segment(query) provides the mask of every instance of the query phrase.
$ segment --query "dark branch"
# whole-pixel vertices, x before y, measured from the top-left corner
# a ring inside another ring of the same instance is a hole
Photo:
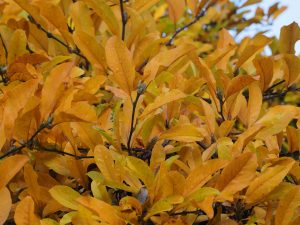
[[[205,15],[205,10],[203,10],[205,9],[201,10],[191,22],[185,25],[184,26],[177,29],[176,29],[175,33],[171,36],[170,40],[164,45],[169,46],[171,46],[172,45],[174,40],[178,34],[185,30],[189,27],[196,23],[199,19]]]
[[[136,107],[139,99],[141,95],[145,92],[147,86],[139,82],[137,90],[137,94],[136,98],[133,102],[133,107],[132,111],[131,120],[130,130],[129,137],[127,143],[127,147],[129,154],[133,153],[131,151],[131,141],[133,133],[135,129],[134,121],[135,119]]]
[[[280,81],[274,84],[265,91],[265,93],[268,93],[272,91],[272,89],[276,87],[285,82],[285,80],[281,80],[283,81]]]
[[[145,61],[140,65],[137,67],[136,71],[141,74],[143,69],[147,64],[149,60],[150,59],[145,59],[147,60],[143,60]]]
[[[82,58],[88,62],[87,58],[83,55],[81,54],[79,49],[77,47],[75,48],[70,47],[69,45],[65,43],[50,32],[47,30],[40,24],[36,21],[34,19],[30,14],[28,17],[28,18],[31,23],[35,25],[38,29],[42,31],[46,34],[48,38],[52,39],[64,46],[69,52],[69,53],[73,53],[77,55]]]
[[[53,117],[49,117],[47,121],[43,122],[33,135],[25,142],[23,143],[19,146],[18,147],[14,146],[8,151],[4,154],[5,155],[0,156],[0,160],[4,158],[9,156],[10,155],[14,154],[20,151],[25,147],[32,148],[34,144],[34,140],[37,135],[43,130],[46,128],[50,128],[52,124],[53,120]]]
[[[205,214],[202,210],[198,209],[200,210],[189,211],[185,211],[179,212],[170,213],[171,216],[179,216],[177,215],[185,216],[190,214],[199,215],[205,215]]]
[[[37,148],[37,149],[41,151],[54,153],[65,156],[65,155],[73,157],[77,160],[82,159],[91,159],[95,157],[93,156],[87,156],[81,155],[77,155],[62,151],[63,150],[59,150],[55,148],[49,148],[42,146],[41,146],[38,142],[36,146]]]
[[[263,98],[263,100],[270,100],[276,98],[282,98],[286,96],[289,92],[296,92],[300,91],[300,88],[296,88],[292,86],[290,87],[286,90],[285,91],[281,91],[270,93],[264,93]]]
[[[3,39],[2,35],[0,34],[1,43],[2,43],[5,53],[6,62],[7,64],[8,52],[8,51]]]
[[[125,34],[127,19],[127,14],[124,9],[124,4],[123,0],[120,0],[120,9],[122,21],[122,39],[124,42],[125,38]]]

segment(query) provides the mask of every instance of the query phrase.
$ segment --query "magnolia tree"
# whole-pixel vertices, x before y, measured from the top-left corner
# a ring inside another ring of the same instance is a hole
[[[94,225],[98,224],[117,225],[171,225],[187,225],[198,224],[221,225],[253,224],[266,225],[300,225],[300,168],[299,164],[300,126],[299,94],[300,60],[295,54],[294,45],[300,37],[300,27],[295,23],[282,27],[279,39],[267,37],[264,32],[285,8],[276,3],[267,10],[254,6],[261,0],[251,0],[235,3],[227,0],[16,0],[0,0],[0,55],[0,224],[35,225]],[[251,35],[237,42],[235,37],[241,33]],[[259,26],[261,32],[254,34],[250,32]],[[249,6],[257,9],[249,13]]]

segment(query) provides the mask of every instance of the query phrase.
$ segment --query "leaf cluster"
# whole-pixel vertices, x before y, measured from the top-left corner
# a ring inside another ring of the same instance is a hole
[[[300,59],[295,54],[294,45],[300,38],[300,28],[296,22],[282,28],[279,40],[264,35],[265,30],[285,8],[276,3],[266,11],[258,7],[253,15],[248,8],[261,0],[247,0],[243,4],[225,0],[119,0],[5,0],[0,2],[0,224],[35,225],[95,225],[99,224],[116,225],[132,224],[183,225],[201,224],[216,225],[258,224],[263,225],[300,225],[300,168],[299,161],[300,139],[300,116],[299,103]],[[262,31],[246,37],[237,43],[234,36],[247,32],[258,25]]]

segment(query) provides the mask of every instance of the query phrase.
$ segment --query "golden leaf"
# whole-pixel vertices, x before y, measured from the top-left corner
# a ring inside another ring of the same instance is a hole
[[[65,83],[63,82],[67,82],[70,77],[74,64],[73,62],[67,62],[65,63],[60,64],[53,69],[52,70],[49,75],[46,79],[42,92],[40,111],[42,120],[43,119],[47,119],[48,116],[53,112],[54,108],[57,103],[59,96],[59,88]]]
[[[280,53],[295,54],[294,46],[296,42],[300,39],[300,30],[299,26],[295,21],[287,26],[283,26],[281,29],[279,41],[279,49]]]
[[[126,159],[126,165],[133,173],[136,176],[143,181],[144,184],[149,188],[153,183],[154,179],[154,175],[150,168],[149,167],[144,161],[134,157],[130,156],[129,155]]]
[[[110,78],[119,85],[122,90],[126,92],[130,97],[131,95],[132,90],[133,92],[135,77],[135,72],[132,57],[124,42],[117,37],[113,35],[107,42],[105,48],[106,55],[108,66],[112,69],[113,73]]]
[[[10,40],[8,48],[8,59],[7,59],[9,64],[13,62],[17,57],[25,54],[26,52],[27,54],[26,46],[27,40],[25,32],[22,30],[16,30],[13,34]]]
[[[40,225],[40,221],[38,217],[35,213],[34,207],[34,202],[30,196],[27,196],[19,202],[16,208],[14,216],[15,223],[18,225]]]
[[[112,206],[111,205],[104,202],[91,197],[86,197],[82,196],[77,199],[77,202],[89,209],[90,209],[98,214],[99,217],[102,222],[111,225],[124,225],[126,224],[125,221],[120,218],[116,209]]]
[[[66,207],[71,209],[75,210],[78,208],[78,204],[76,201],[76,199],[80,197],[80,194],[71,188],[67,186],[61,185],[57,185],[53,187],[49,190],[49,191],[51,195],[57,202]]]
[[[183,0],[166,0],[167,3],[169,7],[169,15],[174,24],[175,23],[179,22],[178,21],[182,16],[184,12],[185,8],[185,1]]]
[[[246,198],[246,203],[251,204],[261,201],[278,185],[291,169],[295,162],[293,159],[284,157],[279,159],[277,163],[273,166],[268,168],[265,170],[251,182],[248,188],[245,196]]]
[[[101,172],[105,178],[106,179],[110,181],[116,181],[116,182],[120,181],[120,178],[118,173],[115,168],[114,164],[114,160],[111,154],[110,150],[108,150],[105,146],[101,145],[97,145],[94,150],[95,160],[96,163]]]
[[[97,42],[96,37],[91,34],[89,34],[84,31],[80,30],[76,30],[73,34],[74,41],[75,43],[84,55],[90,62],[96,68],[103,70],[106,66],[106,61],[104,48],[101,44]]]
[[[227,160],[216,159],[214,160],[210,160],[197,167],[193,170],[191,172],[186,179],[184,191],[184,196],[187,196],[194,192],[198,189],[202,187],[208,180],[210,180],[212,175],[217,171],[221,169],[226,166],[227,162]]]
[[[0,200],[1,198],[0,205],[0,210],[1,208],[0,215],[0,224],[5,224],[5,222],[7,219],[12,206],[12,201],[9,190],[5,187],[1,187],[3,188],[0,188]]]
[[[0,162],[0,189],[6,186],[9,182],[22,168],[28,161],[30,159],[26,156],[22,155],[14,155],[16,156],[11,156],[1,161]]]
[[[205,135],[205,131],[203,131],[203,129],[197,127],[191,124],[182,124],[172,127],[161,134],[159,138],[161,139],[174,140],[184,142],[188,142],[201,141]]]
[[[107,25],[112,33],[117,36],[120,37],[120,30],[121,32],[119,25],[115,15],[111,8],[106,4],[106,1],[102,0],[84,0],[84,2],[86,2],[88,6],[90,6],[97,14]]]
[[[143,112],[140,116],[140,118],[142,118],[146,116],[156,110],[162,106],[166,104],[174,101],[179,100],[186,97],[186,95],[182,92],[180,90],[174,89],[162,94],[161,94],[155,98],[154,102],[151,103],[147,105]]]
[[[286,194],[284,198],[280,201],[276,210],[275,221],[275,225],[289,225],[292,220],[293,216],[296,212],[297,207],[299,207],[300,205],[300,190],[299,186],[295,186],[291,191]]]
[[[222,172],[220,177],[218,179],[215,187],[221,192],[217,199],[233,201],[234,194],[248,186],[253,178],[255,177],[257,165],[257,162],[255,154],[250,152],[246,152],[241,155],[233,160],[226,166]]]

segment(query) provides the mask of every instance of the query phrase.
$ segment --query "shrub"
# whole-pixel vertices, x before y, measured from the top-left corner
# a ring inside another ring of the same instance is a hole
[[[141,224],[182,225],[201,224],[218,225],[253,224],[300,225],[300,168],[299,163],[300,127],[299,95],[300,59],[295,55],[294,44],[300,37],[300,27],[295,23],[283,27],[279,40],[262,34],[285,8],[276,3],[266,12],[258,6],[254,15],[246,9],[260,1],[247,0],[244,4],[223,0],[125,0],[6,0],[1,2],[0,51],[1,76],[0,93],[0,224],[35,225],[62,225],[66,224],[85,225],[106,224],[110,225]],[[238,43],[234,35],[250,34]],[[257,27],[262,31],[253,35],[250,30]]]

